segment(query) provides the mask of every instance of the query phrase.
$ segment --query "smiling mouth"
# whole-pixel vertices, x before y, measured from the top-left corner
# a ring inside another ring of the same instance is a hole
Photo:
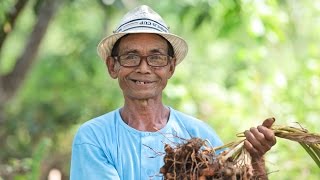
[[[150,84],[153,82],[148,82],[142,81],[134,80],[132,81],[139,85]]]

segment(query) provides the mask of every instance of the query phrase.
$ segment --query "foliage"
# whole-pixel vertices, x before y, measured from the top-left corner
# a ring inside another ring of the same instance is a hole
[[[18,93],[5,108],[6,124],[0,127],[0,135],[7,135],[4,144],[5,150],[0,152],[0,164],[10,164],[10,159],[30,159],[45,137],[51,140],[50,150],[44,152],[43,159],[50,159],[49,155],[66,156],[61,166],[63,173],[68,174],[70,149],[72,138],[78,126],[89,119],[121,106],[123,99],[116,81],[108,77],[104,64],[96,55],[96,45],[105,34],[110,34],[120,18],[125,12],[138,4],[148,4],[161,14],[173,32],[185,38],[189,45],[189,53],[186,59],[178,66],[163,95],[166,104],[204,120],[212,126],[226,143],[232,139],[235,133],[241,132],[249,126],[259,125],[265,117],[275,116],[280,125],[298,122],[312,132],[319,131],[320,103],[320,54],[318,50],[320,43],[318,32],[320,32],[320,5],[318,1],[274,1],[232,0],[218,1],[212,0],[160,1],[138,1],[131,0],[99,1],[70,1],[62,6],[51,23],[34,65]],[[306,157],[304,150],[294,143],[286,143],[280,140],[267,156],[267,165],[270,172],[270,179],[319,179],[319,170],[311,158]],[[30,4],[36,1],[31,1],[17,21],[16,27],[11,33],[1,50],[0,73],[5,74],[11,71],[16,59],[22,51],[26,36],[30,32],[36,17]],[[3,13],[14,4],[13,0],[0,1],[0,22],[4,19]],[[295,149],[294,157],[290,152]]]

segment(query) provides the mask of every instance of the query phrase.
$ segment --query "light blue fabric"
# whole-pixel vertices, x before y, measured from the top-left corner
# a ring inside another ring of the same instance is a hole
[[[166,126],[157,132],[145,132],[136,130],[124,123],[120,115],[119,109],[113,111],[96,118],[85,123],[80,127],[74,139],[72,150],[71,169],[71,180],[115,180],[119,179],[123,180],[156,179],[162,179],[159,170],[163,165],[164,147],[164,143],[181,142],[181,138],[186,139],[193,137],[198,137],[209,140],[212,146],[219,146],[223,144],[213,129],[203,122],[185,114],[170,108],[170,113],[169,120]]]

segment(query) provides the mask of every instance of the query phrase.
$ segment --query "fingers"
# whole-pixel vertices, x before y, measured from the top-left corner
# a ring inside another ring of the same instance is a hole
[[[271,143],[269,144],[265,137],[263,133],[259,132],[257,128],[250,128],[250,130],[245,131],[245,135],[248,142],[249,143],[251,144],[252,148],[251,148],[248,143],[248,146],[252,152],[253,153],[256,155],[261,156],[263,156],[267,151],[271,149]]]
[[[262,124],[262,126],[269,128],[271,128],[271,127],[275,121],[275,118],[271,117],[273,118],[269,118],[265,120],[264,121]]]
[[[249,152],[252,157],[259,157],[259,153],[248,140],[245,140],[244,142],[244,146],[247,151]]]
[[[272,146],[276,144],[276,138],[273,131],[272,130],[260,125],[260,126],[257,127],[258,131],[264,135],[264,137],[267,141]]]
[[[276,144],[276,139],[274,133],[271,129],[268,129],[271,127],[275,120],[274,118],[269,118],[264,121],[263,124],[255,128],[255,127],[250,128],[250,130],[245,131],[244,135],[245,133],[246,140],[244,143],[245,147],[252,157],[262,157],[266,152],[270,150],[272,146]]]

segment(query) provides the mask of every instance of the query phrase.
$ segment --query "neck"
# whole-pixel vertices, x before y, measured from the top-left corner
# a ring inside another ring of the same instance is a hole
[[[122,119],[131,127],[141,131],[149,131],[153,132],[162,129],[166,124],[168,120],[169,116],[169,108],[165,107],[162,103],[161,101],[147,100],[136,100],[134,101],[125,101],[125,104],[120,113],[121,113]]]

